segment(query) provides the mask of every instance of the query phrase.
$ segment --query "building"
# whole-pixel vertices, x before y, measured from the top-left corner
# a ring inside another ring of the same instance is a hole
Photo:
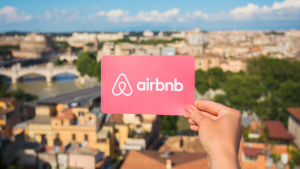
[[[178,152],[174,152],[170,153],[166,152],[162,153],[158,152],[159,151],[149,150],[139,151],[131,150],[126,157],[121,167],[119,168],[124,169],[148,169],[152,168],[159,169],[171,169],[173,168],[180,169],[195,168],[208,169],[207,160],[207,154],[205,153],[198,153]]]
[[[161,51],[160,55],[176,55],[176,48],[172,47],[164,47],[160,49],[162,50]]]
[[[54,45],[53,41],[51,37],[46,35],[34,33],[29,33],[31,34],[27,34],[20,42],[20,50],[12,50],[12,53],[13,57],[28,58],[40,58],[46,55],[53,50]]]
[[[229,71],[233,72],[246,71],[246,61],[244,59],[236,58],[228,58],[226,59],[221,61],[220,66],[221,68],[224,72]]]
[[[65,150],[58,153],[57,158],[57,162],[60,168],[76,168],[89,169],[93,169],[97,168],[104,167],[104,157],[105,157],[104,153],[99,151],[100,150],[84,147],[80,147],[80,145],[78,144],[74,144],[72,143],[67,146]]]
[[[71,35],[73,36],[68,37],[67,40],[68,44],[73,47],[83,47],[87,44],[90,43],[94,43],[95,41],[95,37],[99,42],[104,41],[108,41],[120,39],[123,39],[126,33],[119,32],[117,33],[80,33],[75,32]]]
[[[204,51],[205,39],[203,34],[199,27],[196,27],[192,35],[189,37],[188,42],[189,43],[186,43],[181,47],[178,49],[180,55],[181,54],[195,56],[204,54]]]
[[[295,137],[287,131],[282,122],[278,121],[263,121],[263,124],[267,127],[268,131],[268,135],[271,140],[276,141],[279,143],[283,143],[287,144],[292,143],[292,142]]]
[[[198,153],[205,153],[205,151],[202,145],[201,144],[198,136],[171,136],[173,137],[168,137],[163,146],[160,147],[158,151],[161,152],[167,151],[168,152],[179,152]]]
[[[291,108],[287,108],[288,113],[289,111],[288,126],[288,131],[295,137],[294,142],[297,146],[299,149],[300,147],[300,107],[289,107]]]
[[[0,98],[0,131],[1,135],[11,135],[12,133],[12,126],[21,121],[21,114],[19,110],[20,109],[15,109],[16,101],[14,98]]]
[[[211,68],[216,67],[220,67],[220,57],[211,55],[199,55],[194,57],[195,61],[195,70],[201,69],[205,71],[206,71]]]
[[[154,35],[154,33],[150,30],[146,30],[143,32],[143,36],[148,37],[153,37]]]
[[[283,168],[288,169],[288,162],[291,158],[290,150],[294,149],[294,147],[291,143],[294,137],[288,132],[280,121],[264,121],[261,125],[256,123],[255,121],[252,121],[249,128],[245,128],[248,133],[248,137],[243,137],[240,144],[239,159],[241,168],[246,169],[250,168],[255,169],[279,168]],[[255,136],[258,135],[258,137]]]
[[[103,128],[101,129],[105,116],[100,109],[100,91],[99,93],[100,86],[96,86],[89,88],[63,94],[50,98],[39,101],[31,102],[30,105],[34,107],[36,116],[31,120],[24,124],[26,126],[26,130],[25,134],[28,140],[33,142],[37,142],[47,146],[65,146],[71,143],[76,143],[86,147],[98,149],[106,154],[104,156],[112,156],[114,152],[114,146],[110,131]]]

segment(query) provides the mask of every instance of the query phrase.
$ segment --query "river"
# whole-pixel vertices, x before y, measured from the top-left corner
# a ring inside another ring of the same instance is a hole
[[[18,83],[14,85],[10,83],[9,91],[18,89],[19,88],[23,89],[25,92],[39,96],[39,99],[43,99],[48,97],[55,96],[55,95],[67,92],[77,90],[83,87],[78,84],[75,83],[76,76],[75,75],[67,74],[61,74],[56,76],[53,80],[51,85],[47,85],[45,77],[37,75],[31,75],[23,76],[21,80],[17,82]],[[6,83],[12,81],[8,78],[5,79]]]

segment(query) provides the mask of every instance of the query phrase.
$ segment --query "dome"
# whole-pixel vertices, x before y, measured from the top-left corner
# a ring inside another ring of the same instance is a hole
[[[196,27],[194,31],[194,32],[189,39],[189,44],[194,45],[200,45],[204,44],[204,38],[203,34],[200,29],[199,27]]]

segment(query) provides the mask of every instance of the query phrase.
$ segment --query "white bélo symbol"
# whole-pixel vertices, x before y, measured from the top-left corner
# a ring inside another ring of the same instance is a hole
[[[118,96],[122,94],[124,94],[126,96],[130,96],[132,93],[132,89],[130,84],[125,74],[120,74],[117,79],[112,89],[112,91],[113,95]],[[120,91],[120,93],[116,94],[114,91],[115,88],[118,81],[121,76],[124,76],[128,85],[130,89],[130,93],[128,94],[127,94],[124,92],[127,86],[125,82],[121,81],[123,82],[118,83],[118,87]],[[123,88],[121,88],[121,84],[123,84]]]

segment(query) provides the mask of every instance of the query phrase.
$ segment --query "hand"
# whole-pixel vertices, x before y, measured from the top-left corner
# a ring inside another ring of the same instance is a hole
[[[208,156],[208,164],[209,168],[213,169],[226,168],[235,169],[239,168],[238,158],[238,154],[240,143],[241,138],[243,133],[243,128],[241,124],[241,114],[239,111],[225,106],[211,101],[197,100],[195,102],[195,106],[190,105],[186,105],[185,109],[187,116],[183,116],[190,119],[187,120],[189,121],[191,130],[198,132],[198,135],[201,143]]]

